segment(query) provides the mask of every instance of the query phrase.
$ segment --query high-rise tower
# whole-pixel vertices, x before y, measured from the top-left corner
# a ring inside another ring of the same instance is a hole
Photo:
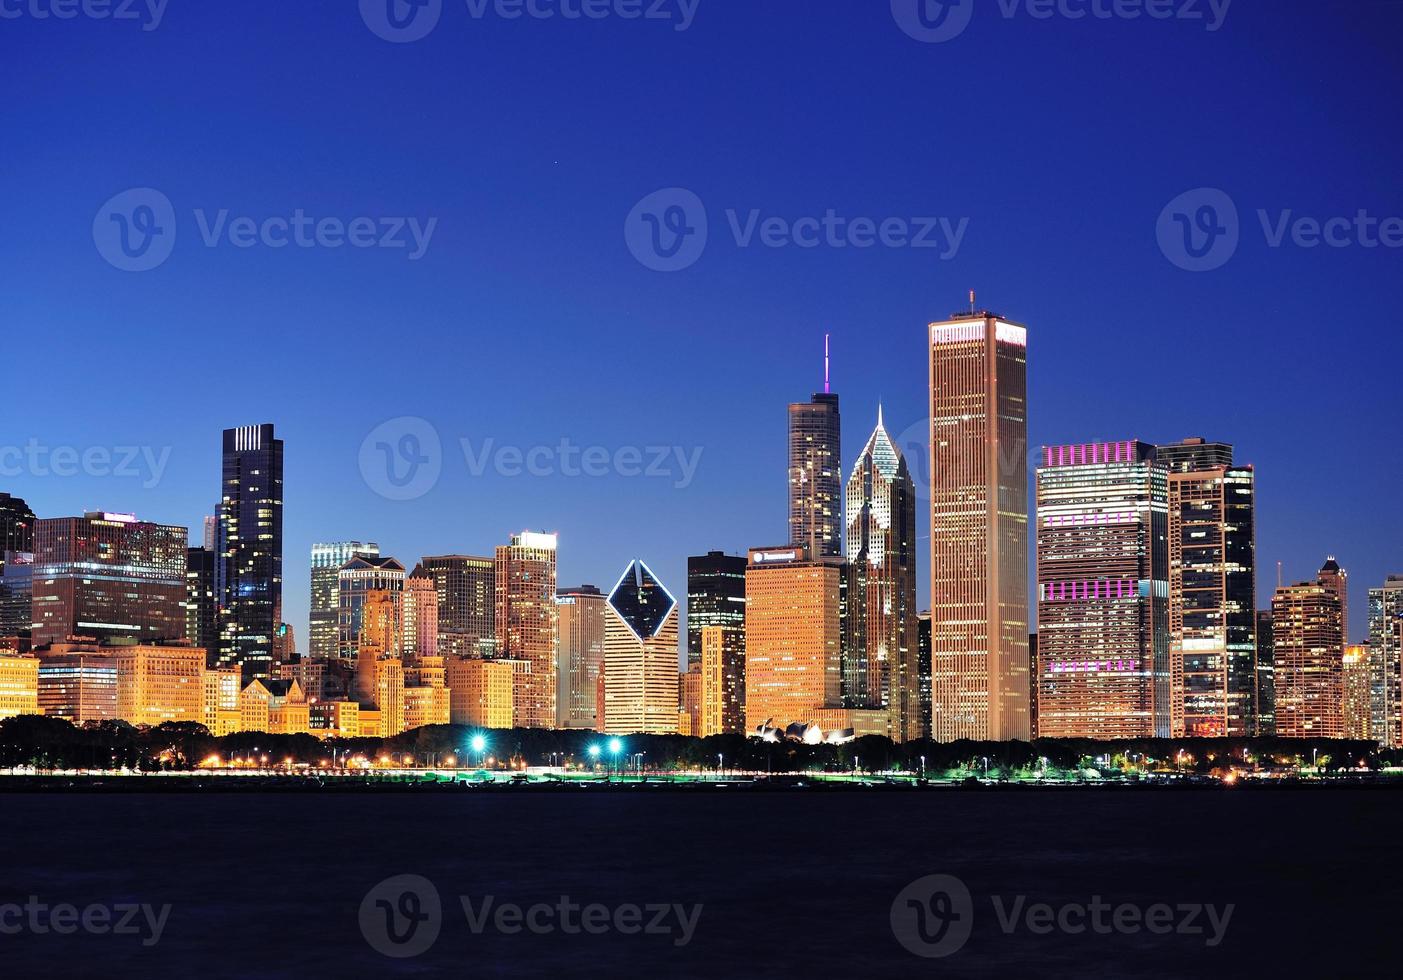
[[[788,411],[789,464],[788,469],[788,517],[790,542],[807,548],[812,555],[820,557],[838,557],[842,555],[841,531],[842,514],[841,420],[838,395],[829,391],[827,360],[827,341],[825,337],[825,392],[813,394],[811,401],[790,404]]]
[[[889,712],[892,738],[902,742],[925,735],[919,699],[919,680],[916,585],[917,540],[915,487],[905,461],[885,430],[880,407],[876,427],[856,460],[846,488],[847,561],[859,573],[852,576],[848,604],[850,642],[845,667],[845,697],[855,707],[881,707]]]
[[[349,541],[313,544],[311,552],[309,631],[308,652],[313,660],[324,660],[336,657],[338,649],[339,584],[339,573],[342,566],[354,557],[378,558],[380,553],[378,544],[371,542]]]
[[[497,656],[519,662],[521,666],[514,675],[513,713],[515,726],[531,728],[552,728],[556,725],[557,663],[559,641],[558,610],[555,599],[557,587],[557,535],[524,532],[512,537],[509,545],[497,546],[495,559],[496,627]]]
[[[223,470],[218,535],[221,629],[219,663],[224,666],[240,665],[246,682],[255,678],[268,678],[272,675],[274,634],[282,622],[283,478],[284,442],[276,437],[272,423],[223,430]]]
[[[678,613],[676,600],[642,561],[635,560],[628,566],[608,597],[605,639],[605,729],[612,734],[628,734],[636,732],[668,733],[677,731],[679,697],[678,652]]]
[[[1005,740],[1030,738],[1028,636],[1027,328],[988,312],[973,312],[930,324],[928,333],[930,417],[932,728],[936,740],[977,739]]]

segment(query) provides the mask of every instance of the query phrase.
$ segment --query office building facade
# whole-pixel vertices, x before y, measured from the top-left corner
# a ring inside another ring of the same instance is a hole
[[[514,722],[518,727],[551,728],[556,724],[557,665],[559,642],[558,608],[556,604],[558,539],[556,535],[525,531],[512,537],[509,544],[497,547],[495,559],[495,607],[496,656],[524,664],[514,675]]]
[[[641,559],[630,563],[608,597],[605,630],[605,731],[616,734],[647,733],[664,734],[678,731],[679,711],[678,602]]]
[[[326,660],[338,657],[339,631],[339,573],[343,565],[357,557],[374,559],[380,556],[379,545],[373,542],[346,541],[313,544],[311,552],[308,652],[311,659]]]
[[[226,666],[239,665],[246,680],[271,678],[274,673],[274,635],[282,619],[283,513],[283,480],[284,446],[270,423],[224,430],[222,449],[222,493],[218,514],[218,549],[220,553],[221,629],[219,663]]]
[[[559,590],[556,597],[560,637],[559,660],[557,667],[557,726],[562,728],[596,729],[597,691],[604,668],[607,613],[607,597],[596,586],[585,585]]]
[[[813,395],[810,401],[789,404],[788,413],[788,505],[790,542],[805,547],[811,554],[826,557],[841,557],[842,505],[841,420],[838,395],[826,392]]]

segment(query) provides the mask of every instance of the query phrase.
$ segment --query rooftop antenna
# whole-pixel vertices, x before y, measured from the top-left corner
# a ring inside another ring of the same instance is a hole
[[[830,393],[830,334],[825,333],[824,349],[824,390],[825,394]]]
[[[1283,562],[1278,560],[1277,565],[1278,576],[1277,574],[1277,587],[1279,591],[1283,586]]]
[[[971,315],[974,315],[976,311],[976,291],[972,288],[969,292],[970,310]]]

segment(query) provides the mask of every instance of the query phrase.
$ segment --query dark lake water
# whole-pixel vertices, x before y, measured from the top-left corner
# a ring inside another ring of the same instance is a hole
[[[0,795],[0,976],[211,977],[656,976],[660,977],[1015,976],[1363,975],[1394,972],[1403,898],[1403,794],[1388,790],[1272,791],[600,792],[596,793]],[[132,935],[38,932],[5,904],[29,904],[32,896],[45,906],[171,906],[157,943],[150,928]],[[367,897],[379,882],[406,874],[428,879],[441,909],[421,883],[396,882]],[[534,929],[499,915],[504,906],[534,911]],[[1230,914],[1215,946],[1212,921],[1203,905]],[[917,956],[907,946],[927,951],[958,947],[943,959]],[[460,897],[482,918],[475,932]],[[581,924],[585,906],[594,906],[590,933]]]

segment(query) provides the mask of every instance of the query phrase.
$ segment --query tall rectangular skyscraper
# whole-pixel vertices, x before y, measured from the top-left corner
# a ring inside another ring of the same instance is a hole
[[[1156,461],[1154,446],[1134,441],[1045,447],[1037,474],[1038,654],[1034,661],[1038,737],[1107,739],[1167,737],[1170,729],[1168,622],[1167,470]]]
[[[272,423],[223,430],[222,498],[219,507],[218,550],[222,573],[219,578],[221,609],[220,666],[240,666],[246,681],[273,676],[274,636],[282,621],[283,503],[284,442],[276,437]]]
[[[1389,748],[1403,748],[1403,575],[1391,575],[1381,587],[1371,588],[1368,593],[1369,627],[1369,656],[1371,736]]]
[[[640,559],[630,563],[608,597],[605,631],[605,731],[615,734],[676,732],[679,714],[678,635],[677,601]]]
[[[605,659],[605,645],[607,598],[596,586],[584,585],[574,588],[561,589],[557,594],[560,643],[557,670],[557,723],[560,728],[596,729],[598,692]]]
[[[515,726],[531,728],[552,728],[556,725],[557,663],[559,640],[559,614],[556,602],[557,580],[557,535],[523,532],[512,536],[510,544],[496,548],[495,567],[497,653],[500,657],[520,662],[523,666],[514,676],[513,713]]]
[[[703,651],[702,631],[709,626],[720,626],[730,631],[729,635],[744,646],[746,558],[713,551],[705,555],[689,557],[687,561],[687,602],[686,619],[688,662],[693,665],[701,662]]]
[[[1194,439],[1157,448],[1158,457],[1169,469],[1171,736],[1176,737],[1245,737],[1259,732],[1256,655],[1255,562],[1255,474],[1252,467],[1234,465],[1231,446]]]
[[[439,597],[439,642],[441,654],[445,656],[484,656],[495,650],[495,561],[493,557],[458,555],[425,556],[421,564],[434,577]]]
[[[1320,580],[1277,589],[1273,599],[1275,678],[1275,734],[1284,738],[1339,738],[1344,736],[1344,699],[1343,626],[1341,596],[1333,584]]]
[[[313,544],[311,551],[309,626],[308,652],[313,660],[324,660],[336,657],[338,648],[339,572],[343,565],[355,557],[378,558],[380,553],[378,543],[350,541]]]
[[[1028,636],[1027,328],[994,314],[986,312],[955,316],[929,325],[931,552],[931,615],[932,727],[935,740],[978,739],[1002,740],[1030,738]]]
[[[788,518],[791,543],[805,547],[811,554],[821,557],[842,557],[842,508],[841,423],[838,395],[825,392],[813,395],[811,402],[790,403],[788,413],[789,464],[788,473]]]

